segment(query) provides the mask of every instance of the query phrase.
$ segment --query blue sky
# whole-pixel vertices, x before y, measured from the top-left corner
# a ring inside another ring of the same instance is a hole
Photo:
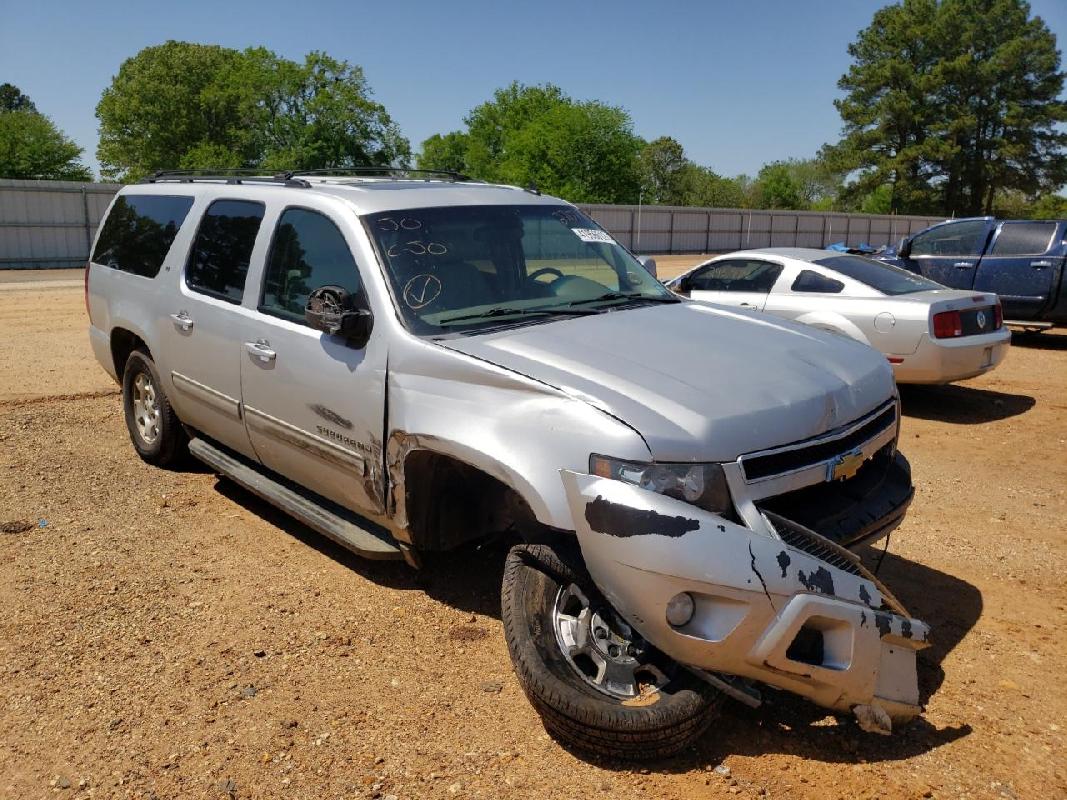
[[[415,148],[430,134],[459,128],[468,110],[514,79],[527,83],[553,82],[578,99],[598,99],[628,109],[638,134],[648,139],[670,134],[682,143],[690,157],[722,174],[755,173],[765,161],[810,155],[840,133],[840,120],[831,102],[838,96],[836,81],[849,65],[846,48],[883,0],[748,0],[744,2],[615,2],[611,3],[533,2],[352,2],[239,2],[191,0],[167,3],[0,0],[0,82],[13,82],[85,150],[86,161],[96,168],[96,103],[123,60],[144,47],[174,38],[239,48],[260,44],[295,60],[314,48],[362,66],[378,101],[384,104]],[[1067,1],[1031,0],[1063,46],[1067,39]]]

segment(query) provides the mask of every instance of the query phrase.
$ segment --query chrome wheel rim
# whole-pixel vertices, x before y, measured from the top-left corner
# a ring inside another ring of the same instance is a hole
[[[627,700],[657,692],[669,682],[667,676],[648,660],[649,648],[641,636],[609,607],[594,608],[585,594],[576,584],[560,588],[553,607],[552,620],[558,644],[569,665],[585,682],[597,690],[616,699]]]
[[[151,445],[159,438],[161,422],[159,400],[157,390],[151,376],[144,372],[139,372],[133,381],[132,390],[132,407],[134,422],[140,438],[146,444]]]

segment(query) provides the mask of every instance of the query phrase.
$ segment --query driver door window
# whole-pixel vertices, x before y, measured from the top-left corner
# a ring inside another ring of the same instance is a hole
[[[912,241],[910,256],[979,257],[983,251],[989,224],[987,220],[968,220],[943,225],[916,236]]]
[[[347,243],[335,224],[321,213],[301,208],[290,208],[284,211],[276,227],[269,253],[259,308],[261,312],[296,322],[304,323],[304,308],[311,291],[326,285],[338,285],[354,296],[361,290],[359,272]]]
[[[730,306],[760,310],[765,306],[767,296],[782,271],[782,267],[774,263],[757,259],[730,259],[715,262],[695,272],[689,281],[691,297],[696,300],[702,300]]]

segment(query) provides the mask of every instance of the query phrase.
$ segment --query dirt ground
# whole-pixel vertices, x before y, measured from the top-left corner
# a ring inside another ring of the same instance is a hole
[[[911,461],[918,490],[911,513],[893,538],[880,574],[916,615],[932,624],[934,645],[918,659],[926,716],[888,739],[861,733],[854,724],[779,693],[756,712],[731,706],[699,745],[679,758],[640,767],[583,762],[548,738],[512,674],[499,622],[500,547],[444,558],[420,575],[401,564],[362,562],[204,470],[162,471],[140,463],[126,438],[117,389],[92,359],[86,338],[80,274],[33,282],[0,282],[0,525],[0,551],[0,798],[279,798],[711,798],[1019,798],[1067,796],[1063,727],[1067,725],[1065,622],[1067,611],[1067,334],[1017,339],[1005,363],[991,375],[953,387],[905,391],[902,449]],[[660,259],[661,276],[695,260]]]

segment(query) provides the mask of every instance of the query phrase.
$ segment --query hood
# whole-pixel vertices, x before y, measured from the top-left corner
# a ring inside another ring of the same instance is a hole
[[[896,392],[891,370],[883,356],[867,346],[836,335],[762,315],[691,302],[627,309],[592,316],[562,319],[510,330],[444,340],[442,345],[542,381],[593,404],[629,424],[643,436],[655,459],[663,461],[727,461],[745,453],[806,439],[838,427],[878,407]]]

